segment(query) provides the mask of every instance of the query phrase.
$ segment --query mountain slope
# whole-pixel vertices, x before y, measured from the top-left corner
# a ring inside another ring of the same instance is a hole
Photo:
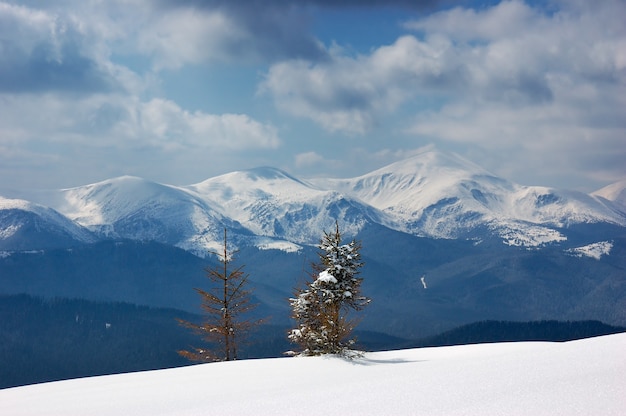
[[[356,178],[300,180],[278,169],[260,168],[226,174],[184,187],[159,184],[138,178],[126,176],[76,188],[32,194],[34,201],[53,208],[104,238],[125,238],[156,241],[177,246],[198,254],[217,249],[222,239],[222,228],[229,228],[234,245],[298,250],[300,245],[316,244],[323,230],[332,228],[335,220],[339,221],[346,236],[355,236],[369,223],[418,236],[454,239],[490,240],[515,246],[538,247],[567,241],[572,227],[581,224],[601,224],[626,228],[626,211],[616,202],[621,194],[614,187],[593,195],[544,187],[518,185],[496,176],[455,154],[428,149],[411,157]],[[587,245],[603,241],[582,241]]]
[[[623,354],[626,343],[626,333],[563,343],[529,342],[457,346],[367,353],[362,357],[351,360],[334,357],[276,358],[215,363],[174,369],[81,379],[0,390],[0,413],[14,416],[47,414],[108,416],[132,413],[138,416],[222,414],[227,415],[426,415],[430,416],[447,415],[619,415],[623,413],[626,384],[623,380],[626,364]]]
[[[320,179],[313,182],[319,186],[334,189],[357,198],[389,215],[393,219],[385,225],[413,234],[441,238],[470,238],[483,237],[486,230],[498,236],[508,245],[534,246],[567,240],[561,229],[577,223],[605,223],[626,226],[626,215],[598,198],[578,192],[541,187],[521,186],[500,178],[456,155],[432,150],[425,150],[418,154],[359,177],[350,179]]]
[[[235,172],[209,179],[198,184],[184,187],[200,199],[217,208],[222,215],[227,216],[238,222],[255,234],[261,236],[274,237],[302,244],[316,243],[320,237],[320,230],[332,228],[335,220],[340,222],[346,235],[355,235],[367,222],[379,222],[381,214],[375,209],[333,190],[322,190],[306,182],[295,178],[280,170],[272,168],[259,168],[245,171]]]
[[[221,215],[204,201],[179,188],[160,184],[136,177],[124,176],[81,187],[60,190],[53,194],[49,193],[42,196],[52,206],[80,225],[88,228],[104,238],[126,238],[143,241],[154,241],[179,247],[203,256],[207,250],[218,249],[225,226],[237,233],[241,227],[228,218]]]
[[[626,179],[618,181],[592,193],[593,197],[594,196],[600,197],[618,204],[620,209],[624,212],[626,212]]]
[[[46,207],[23,200],[0,198],[0,249],[13,250],[31,250],[62,247],[69,247],[95,241],[96,237],[88,231],[51,208]]]
[[[261,308],[281,324],[289,319],[287,299],[310,271],[309,264],[317,259],[314,247],[325,230],[331,230],[336,219],[346,239],[354,237],[363,242],[363,290],[375,302],[363,312],[362,328],[407,338],[425,336],[473,321],[486,320],[594,319],[617,325],[626,325],[626,282],[623,277],[626,266],[626,218],[615,202],[599,196],[561,190],[517,185],[495,176],[457,156],[430,150],[355,179],[302,181],[274,168],[260,168],[219,176],[194,185],[179,187],[159,184],[134,177],[123,177],[77,188],[33,194],[33,200],[57,210],[22,201],[25,210],[0,209],[0,250],[0,289],[6,293],[26,293],[39,296],[66,296],[127,301],[194,310],[194,292],[188,289],[202,284],[203,268],[213,258],[198,258],[221,248],[224,227],[228,229],[228,241],[250,273]],[[56,224],[52,234],[49,227],[31,226],[28,236],[16,238],[17,222],[46,217],[45,224]],[[15,251],[59,247],[36,255]]]

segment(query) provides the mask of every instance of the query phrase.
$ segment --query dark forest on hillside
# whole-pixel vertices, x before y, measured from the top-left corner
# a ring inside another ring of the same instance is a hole
[[[25,295],[0,296],[0,388],[73,378],[182,366],[192,364],[175,352],[191,345],[201,345],[199,338],[177,324],[176,318],[196,320],[197,316],[179,310],[139,306],[127,303],[110,303],[71,299],[58,299],[46,300]],[[490,342],[539,340],[544,341],[563,341],[626,331],[597,321],[569,322],[546,321],[522,322],[483,321],[457,328],[427,339],[412,341],[370,331],[357,331],[358,345],[366,351],[428,346],[435,346]],[[242,350],[242,358],[278,357],[291,348],[286,337],[288,327],[263,325],[251,336],[251,343]]]

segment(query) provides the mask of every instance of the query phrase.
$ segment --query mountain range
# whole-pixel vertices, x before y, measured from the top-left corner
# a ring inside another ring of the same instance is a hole
[[[199,261],[213,262],[209,253],[220,249],[225,228],[252,276],[263,311],[287,317],[285,297],[306,277],[307,263],[316,260],[315,248],[324,230],[330,230],[337,220],[344,237],[361,239],[366,263],[362,274],[375,302],[363,322],[370,329],[396,334],[427,333],[480,319],[596,319],[619,325],[626,325],[626,180],[591,193],[516,184],[495,175],[455,154],[430,149],[354,179],[299,179],[279,169],[265,167],[229,173],[187,186],[165,185],[129,175],[71,189],[0,191],[0,292],[83,296],[80,290],[59,291],[73,280],[92,297],[194,309],[197,303],[189,286],[189,296],[182,295],[185,286],[198,278],[161,275],[158,270],[136,270],[141,262],[120,253],[132,252],[134,256],[148,258],[159,252],[160,262],[169,257],[185,273],[192,273]],[[157,280],[178,294],[168,299],[139,295]],[[88,290],[90,279],[111,281],[133,290]],[[103,270],[92,267],[94,262],[105,263],[104,252],[126,259]],[[44,282],[27,269],[34,266],[48,277]],[[125,270],[128,279],[121,282],[115,266]],[[93,270],[90,275],[73,276],[79,270]]]

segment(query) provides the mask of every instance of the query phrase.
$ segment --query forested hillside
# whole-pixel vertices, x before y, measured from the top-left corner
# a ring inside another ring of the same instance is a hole
[[[199,339],[177,323],[176,318],[195,320],[197,316],[178,310],[141,306],[125,303],[111,303],[64,299],[45,300],[24,295],[0,296],[0,388],[79,377],[183,366],[191,363],[175,352],[190,345],[201,345]],[[596,321],[576,322],[545,321],[541,322],[513,322],[485,321],[460,327],[437,336],[413,341],[369,331],[357,331],[358,346],[364,350],[373,351],[403,348],[413,346],[433,346],[488,342],[537,340],[561,341],[626,331],[626,328],[613,327]],[[250,344],[242,346],[241,358],[278,357],[293,346],[287,342],[287,327],[275,325],[263,325],[252,335]]]

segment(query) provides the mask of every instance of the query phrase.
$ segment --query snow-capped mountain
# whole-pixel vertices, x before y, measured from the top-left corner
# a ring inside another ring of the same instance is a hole
[[[96,237],[87,230],[58,212],[50,208],[20,199],[9,199],[0,197],[0,248],[15,250],[29,250],[56,247],[73,246],[77,244],[96,241]]]
[[[184,188],[217,209],[222,215],[227,216],[241,224],[256,235],[284,239],[301,244],[316,243],[320,237],[320,230],[330,229],[336,220],[340,221],[346,235],[356,235],[366,222],[380,222],[381,214],[375,209],[353,198],[347,197],[334,190],[324,190],[275,168],[258,168],[245,171],[235,172],[209,179],[201,183]]]
[[[77,224],[90,230],[102,238],[124,238],[154,241],[176,246],[200,255],[217,250],[222,242],[224,228],[229,228],[229,240],[236,245],[251,245],[263,248],[277,248],[288,251],[297,251],[300,243],[316,244],[320,237],[320,230],[329,229],[338,218],[348,235],[355,235],[367,221],[377,221],[377,210],[333,191],[321,190],[282,171],[271,168],[258,168],[215,177],[194,185],[179,187],[160,184],[135,177],[125,176],[75,188],[35,193],[30,197],[61,212]]]
[[[229,248],[237,248],[254,276],[259,303],[274,315],[288,320],[286,299],[295,285],[307,275],[307,264],[317,257],[314,248],[325,231],[331,231],[336,219],[345,237],[359,239],[363,244],[365,286],[376,300],[372,305],[367,329],[394,334],[433,332],[479,319],[597,319],[620,325],[625,323],[626,282],[622,276],[626,261],[626,210],[618,203],[620,192],[614,188],[592,194],[543,187],[519,185],[501,178],[456,155],[430,150],[356,178],[302,180],[270,167],[229,173],[187,186],[171,186],[127,176],[75,188],[40,192],[21,191],[20,200],[0,199],[0,273],[0,293],[27,293],[38,296],[82,296],[169,307],[195,306],[195,293],[187,289],[203,278],[201,262],[215,260],[197,258],[221,249],[224,228],[228,229]],[[19,251],[74,247],[91,241],[76,250],[49,250],[37,256]]]
[[[218,249],[224,226],[236,230],[240,227],[216,211],[203,200],[177,187],[160,184],[136,177],[124,176],[89,185],[43,194],[49,204],[75,222],[87,228],[103,238],[124,238],[153,241],[173,245],[197,253],[202,253],[209,249]]]
[[[619,204],[624,191],[617,184],[592,194],[534,186],[522,186],[503,179],[456,155],[430,149],[362,176],[349,179],[319,179],[304,181],[275,168],[260,168],[226,174],[192,185],[180,187],[160,184],[139,178],[126,176],[76,188],[32,194],[30,200],[54,209],[103,238],[114,237],[156,241],[199,253],[219,247],[224,227],[230,228],[234,244],[295,250],[301,245],[317,244],[322,230],[330,229],[337,219],[347,236],[357,235],[367,224],[376,224],[412,235],[435,238],[482,240],[495,237],[507,245],[534,247],[567,241],[567,228],[579,224],[608,224],[620,227],[626,226],[626,214]]]
[[[313,181],[319,186],[336,189],[348,195],[354,196],[387,214],[392,221],[387,225],[412,234],[440,238],[470,238],[485,227],[501,237],[504,242],[511,245],[534,246],[567,239],[559,230],[574,224],[587,223],[605,223],[626,226],[626,215],[600,198],[579,192],[534,186],[521,186],[498,177],[457,155],[430,150],[426,150],[419,154],[362,176],[350,179],[321,179]]]
[[[593,196],[602,198],[617,204],[622,211],[626,213],[626,179],[618,181],[592,193]]]

